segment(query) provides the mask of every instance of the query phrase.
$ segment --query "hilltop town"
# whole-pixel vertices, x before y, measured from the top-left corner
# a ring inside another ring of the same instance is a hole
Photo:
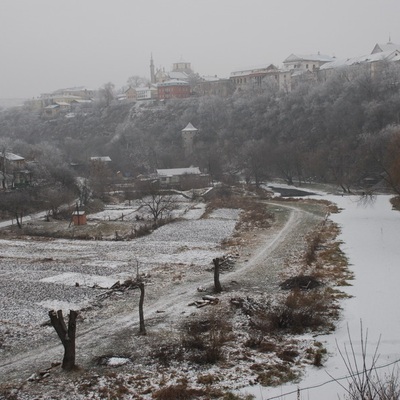
[[[383,63],[400,62],[400,45],[389,40],[386,44],[375,44],[370,54],[342,59],[323,54],[304,54],[292,53],[284,60],[281,67],[269,64],[232,71],[229,78],[220,78],[216,76],[203,76],[193,70],[191,63],[182,59],[174,63],[169,71],[164,67],[156,68],[151,54],[148,78],[135,76],[128,80],[127,85],[118,91],[112,85],[104,88],[108,97],[107,101],[132,102],[164,101],[175,98],[184,98],[213,95],[227,97],[239,90],[265,90],[269,85],[274,84],[281,90],[289,92],[303,82],[324,82],[336,72],[345,70],[348,75],[354,74],[361,69],[373,75]],[[41,111],[46,117],[51,118],[61,112],[72,118],[76,109],[84,110],[94,99],[98,94],[97,90],[81,87],[56,90],[51,93],[43,93],[38,98],[27,101],[26,105],[31,109]]]

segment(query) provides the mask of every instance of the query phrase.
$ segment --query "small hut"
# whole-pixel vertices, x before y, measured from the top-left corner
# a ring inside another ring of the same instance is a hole
[[[72,214],[72,220],[74,225],[86,225],[87,223],[87,221],[85,211],[74,211]]]

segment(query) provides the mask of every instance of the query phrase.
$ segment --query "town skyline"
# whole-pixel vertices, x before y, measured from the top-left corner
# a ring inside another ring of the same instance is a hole
[[[264,1],[221,0],[217,2],[186,0],[155,1],[151,3],[140,0],[134,2],[123,0],[117,2],[88,0],[83,3],[73,0],[66,4],[44,0],[32,2],[25,0],[3,0],[0,6],[0,30],[4,39],[2,46],[3,63],[0,78],[0,98],[16,97],[30,98],[62,88],[78,86],[84,86],[94,90],[111,81],[117,88],[122,87],[130,76],[137,75],[149,78],[149,61],[153,53],[155,68],[164,67],[169,70],[173,63],[183,59],[190,62],[194,71],[202,76],[215,75],[221,78],[229,78],[231,71],[269,64],[281,66],[284,59],[291,54],[324,54],[341,58],[353,57],[369,54],[376,43],[399,42],[400,33],[396,19],[400,12],[400,4],[393,0],[376,1],[372,0],[346,2],[342,0],[322,6],[317,0],[307,0],[300,5],[295,1],[290,0],[284,4],[269,4]]]

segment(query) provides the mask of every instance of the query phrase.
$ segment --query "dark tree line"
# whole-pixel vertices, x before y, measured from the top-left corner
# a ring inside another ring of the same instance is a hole
[[[152,171],[156,168],[169,168],[196,165],[209,171],[213,179],[221,179],[225,176],[239,174],[245,179],[258,185],[268,177],[281,177],[289,183],[311,180],[336,183],[348,191],[372,177],[383,179],[394,189],[399,186],[397,159],[395,149],[400,130],[400,65],[393,63],[383,64],[373,75],[364,69],[339,71],[323,82],[303,82],[290,92],[279,91],[275,82],[269,82],[263,90],[243,90],[227,98],[213,96],[169,101],[165,104],[132,106],[128,104],[93,106],[92,112],[69,119],[59,118],[50,122],[31,112],[13,109],[3,111],[0,115],[0,140],[11,140],[13,151],[26,157],[39,149],[51,146],[60,150],[64,163],[84,161],[93,155],[109,155],[113,161],[113,169],[132,175]],[[191,121],[199,130],[193,155],[185,159],[180,131]]]

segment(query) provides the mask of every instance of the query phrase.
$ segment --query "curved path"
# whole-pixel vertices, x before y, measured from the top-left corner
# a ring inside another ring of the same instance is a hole
[[[287,258],[291,254],[304,248],[304,238],[323,219],[323,213],[316,208],[310,211],[300,204],[287,205],[287,203],[268,203],[274,206],[279,217],[271,229],[257,233],[256,244],[245,250],[248,254],[240,257],[233,271],[221,274],[222,285],[234,281],[239,282],[238,291],[247,292],[256,290],[265,291],[277,290],[277,283]],[[134,296],[118,304],[119,310],[112,310],[111,316],[93,321],[87,325],[78,323],[77,348],[77,363],[85,367],[90,365],[94,358],[102,354],[113,354],[117,342],[120,354],[128,352],[138,328],[136,307],[138,292],[134,291]],[[147,287],[145,306],[146,327],[151,333],[174,325],[181,318],[192,312],[202,312],[186,306],[191,302],[203,295],[197,291],[198,286],[213,287],[212,273],[205,280],[203,275],[188,275],[185,282],[177,284],[172,282],[157,295],[152,285]],[[52,361],[61,360],[63,351],[61,345],[51,345],[45,343],[22,354],[10,356],[0,361],[0,383],[16,379],[25,379],[38,369],[47,368]],[[233,293],[225,292],[220,295],[221,300]]]

